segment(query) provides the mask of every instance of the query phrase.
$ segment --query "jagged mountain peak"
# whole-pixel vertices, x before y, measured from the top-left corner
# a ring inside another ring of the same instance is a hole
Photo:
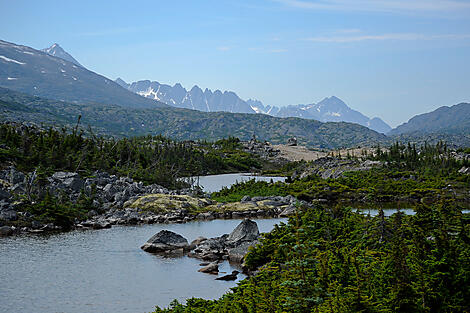
[[[391,129],[386,123],[379,119],[371,119],[356,111],[348,107],[346,103],[336,96],[327,97],[318,103],[284,106],[286,107],[266,106],[259,100],[242,100],[234,91],[221,91],[217,89],[213,92],[207,88],[203,90],[196,84],[188,91],[179,84],[175,84],[174,87],[156,82],[144,81],[131,83],[129,89],[143,96],[162,101],[173,106],[209,112],[218,111],[223,111],[237,113],[253,113],[266,114],[278,117],[299,117],[307,119],[313,119],[325,122],[336,121],[342,121],[356,123],[365,126],[382,133],[386,133]]]
[[[80,63],[62,48],[58,43],[53,43],[50,47],[42,49],[40,50],[52,56],[58,57],[65,60],[73,63],[78,66],[83,67]]]

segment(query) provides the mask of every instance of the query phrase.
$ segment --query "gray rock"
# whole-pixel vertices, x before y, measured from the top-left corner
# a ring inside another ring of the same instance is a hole
[[[14,185],[19,183],[23,183],[25,179],[25,175],[21,172],[17,171],[13,166],[12,168],[11,166],[10,171],[8,176],[10,184]]]
[[[245,196],[241,199],[242,204],[243,202],[247,202],[251,201],[251,197],[247,195]]]
[[[114,184],[110,183],[103,188],[104,195],[107,200],[110,201],[112,200],[117,192],[119,192],[119,190]]]
[[[1,220],[10,221],[16,221],[18,218],[17,212],[15,211],[12,210],[8,211],[2,211],[0,214],[0,218]]]
[[[200,272],[212,274],[218,274],[219,270],[219,265],[217,263],[213,262],[199,269],[198,272]]]
[[[207,238],[200,236],[198,237],[194,240],[192,241],[190,245],[190,249],[194,249],[195,247],[199,245],[206,240],[207,240]]]
[[[43,227],[43,226],[39,221],[33,220],[31,223],[31,228],[35,229],[39,229]]]
[[[12,193],[24,193],[25,191],[25,184],[23,183],[19,183],[15,184],[12,188],[11,186],[10,191]]]
[[[231,249],[228,249],[228,257],[231,262],[239,263],[243,263],[242,262],[250,247],[255,246],[258,242],[256,239],[255,241],[247,242],[243,242],[239,245]]]
[[[296,207],[294,206],[289,206],[289,207],[282,211],[279,216],[282,217],[287,217],[295,214],[296,210]]]
[[[0,200],[5,200],[9,201],[9,200],[11,196],[11,194],[7,191],[2,188],[0,188]]]
[[[161,253],[170,252],[176,250],[180,250],[185,251],[189,249],[189,245],[187,239],[186,239],[180,235],[167,230],[163,230],[153,236],[141,247],[144,251],[154,253]]]
[[[256,222],[252,221],[248,219],[245,219],[231,232],[227,239],[227,243],[232,246],[238,245],[246,241],[253,241],[258,239],[259,235],[259,230]]]
[[[13,234],[13,228],[9,226],[1,226],[0,229],[0,236],[8,236]]]
[[[85,181],[81,179],[78,173],[70,172],[56,172],[51,177],[53,182],[57,183],[59,188],[65,188],[70,189],[76,192],[80,191],[85,185]]]

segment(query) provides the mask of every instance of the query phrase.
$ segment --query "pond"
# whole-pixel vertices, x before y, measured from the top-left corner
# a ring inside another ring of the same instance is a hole
[[[214,280],[216,276],[197,272],[200,261],[189,257],[165,258],[147,253],[140,249],[141,245],[153,235],[163,229],[171,230],[182,235],[190,241],[201,235],[207,237],[214,237],[230,232],[239,224],[241,220],[214,220],[194,222],[183,224],[159,224],[139,226],[125,226],[102,230],[76,231],[45,236],[24,236],[0,238],[0,282],[0,312],[152,312],[155,305],[166,306],[175,298],[183,302],[186,298],[197,297],[208,299],[218,298],[235,286],[236,282]],[[286,219],[260,219],[256,221],[261,232],[270,231],[275,224]],[[222,272],[230,272],[234,269],[227,261],[219,266]],[[240,274],[238,280],[245,278]]]

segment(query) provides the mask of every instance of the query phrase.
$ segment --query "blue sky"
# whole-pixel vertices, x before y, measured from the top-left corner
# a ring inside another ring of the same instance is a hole
[[[318,102],[324,97],[336,95],[353,108],[369,116],[378,116],[394,126],[406,121],[413,115],[430,111],[442,105],[451,105],[464,101],[470,102],[470,1],[453,0],[325,0],[177,1],[47,1],[0,0],[0,39],[30,46],[39,49],[57,42],[87,68],[113,79],[121,77],[127,81],[148,79],[170,84],[179,82],[189,89],[195,84],[203,88],[233,90],[242,98],[255,98],[272,105],[282,105]]]

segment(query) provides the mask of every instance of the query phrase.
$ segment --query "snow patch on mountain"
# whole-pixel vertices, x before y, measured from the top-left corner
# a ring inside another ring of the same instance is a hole
[[[26,63],[18,61],[14,59],[12,59],[2,55],[0,55],[0,59],[1,59],[7,62],[15,63],[21,65],[25,65]]]

